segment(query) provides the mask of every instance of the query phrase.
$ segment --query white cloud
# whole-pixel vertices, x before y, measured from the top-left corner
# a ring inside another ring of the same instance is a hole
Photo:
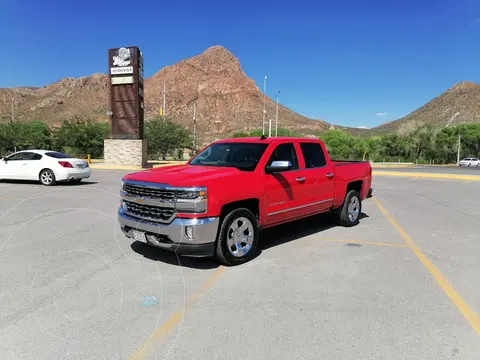
[[[356,128],[361,129],[368,129],[368,127],[364,126],[359,126]]]
[[[375,115],[377,116],[385,116],[388,114],[385,112],[380,112]]]
[[[469,25],[475,25],[480,23],[480,18],[477,18],[472,21],[470,23],[469,21]]]

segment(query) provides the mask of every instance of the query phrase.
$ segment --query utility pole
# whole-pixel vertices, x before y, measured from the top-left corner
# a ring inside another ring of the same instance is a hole
[[[196,102],[194,102],[193,117],[193,142],[194,156],[196,153]]]
[[[267,76],[265,76],[264,79],[264,84],[263,101],[263,122],[262,131],[262,135],[265,135],[265,126],[266,108],[266,100],[265,96],[266,92],[266,88]]]
[[[11,123],[13,124],[15,120],[14,109],[14,98],[12,94],[11,101]]]
[[[279,97],[280,91],[278,91],[276,97],[276,113],[275,130],[275,137],[279,136],[278,135],[278,120],[279,102]]]
[[[163,95],[163,115],[165,118],[166,114],[166,86],[164,82]]]
[[[458,140],[458,144],[457,159],[457,165],[459,164],[460,160],[460,155],[461,141],[461,137],[459,134]]]

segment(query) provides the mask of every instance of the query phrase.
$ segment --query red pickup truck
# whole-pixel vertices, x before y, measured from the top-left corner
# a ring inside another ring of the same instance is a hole
[[[183,255],[202,257],[215,257],[227,266],[241,264],[253,258],[258,247],[260,230],[320,213],[333,212],[341,226],[352,226],[358,224],[363,200],[371,196],[372,169],[369,162],[332,161],[323,143],[316,139],[285,137],[238,138],[216,141],[205,148],[184,165],[167,166],[128,174],[121,180],[121,204],[118,211],[118,220],[124,234],[129,238]]]

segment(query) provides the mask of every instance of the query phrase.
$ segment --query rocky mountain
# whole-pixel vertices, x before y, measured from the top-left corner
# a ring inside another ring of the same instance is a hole
[[[453,86],[423,106],[402,118],[388,123],[383,124],[372,129],[367,132],[379,134],[396,132],[397,133],[408,133],[423,125],[431,125],[433,128],[440,129],[447,126],[452,126],[463,123],[476,123],[480,122],[480,85],[469,81],[464,81]]]
[[[163,102],[162,90],[165,84],[167,90],[166,103],[166,114],[175,121],[190,127],[192,126],[193,103],[196,102],[197,131],[202,138],[209,139],[239,131],[261,128],[263,113],[263,95],[253,80],[244,73],[238,60],[230,51],[220,46],[212,46],[199,55],[184,60],[162,69],[150,78],[145,79],[145,102],[146,120],[158,116]],[[107,75],[101,73],[81,78],[66,78],[50,85],[39,88],[26,87],[11,89],[0,89],[0,121],[8,121],[11,116],[13,99],[15,118],[19,120],[39,119],[51,124],[57,124],[64,119],[70,119],[76,116],[98,120],[107,120],[106,113],[108,109]],[[328,129],[329,124],[321,120],[312,120],[280,105],[279,110],[279,126],[288,128],[306,134],[313,132],[317,133]],[[271,118],[274,125],[276,105],[274,100],[266,97],[267,119]]]

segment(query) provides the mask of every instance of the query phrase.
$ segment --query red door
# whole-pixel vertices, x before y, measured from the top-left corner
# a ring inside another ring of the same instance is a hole
[[[289,161],[293,166],[288,170],[272,174],[264,173],[264,200],[266,212],[266,217],[264,222],[265,226],[272,225],[291,220],[302,216],[305,212],[306,201],[309,196],[305,179],[308,171],[300,168],[299,160],[297,151],[298,147],[295,146],[294,142],[286,142],[276,146],[265,166],[271,165],[273,161]]]
[[[323,147],[319,142],[311,141],[300,141],[298,145],[301,156],[301,163],[305,177],[305,190],[307,194],[305,201],[308,205],[308,212],[312,214],[329,210],[333,204],[335,187],[334,170],[332,165],[327,163]]]

